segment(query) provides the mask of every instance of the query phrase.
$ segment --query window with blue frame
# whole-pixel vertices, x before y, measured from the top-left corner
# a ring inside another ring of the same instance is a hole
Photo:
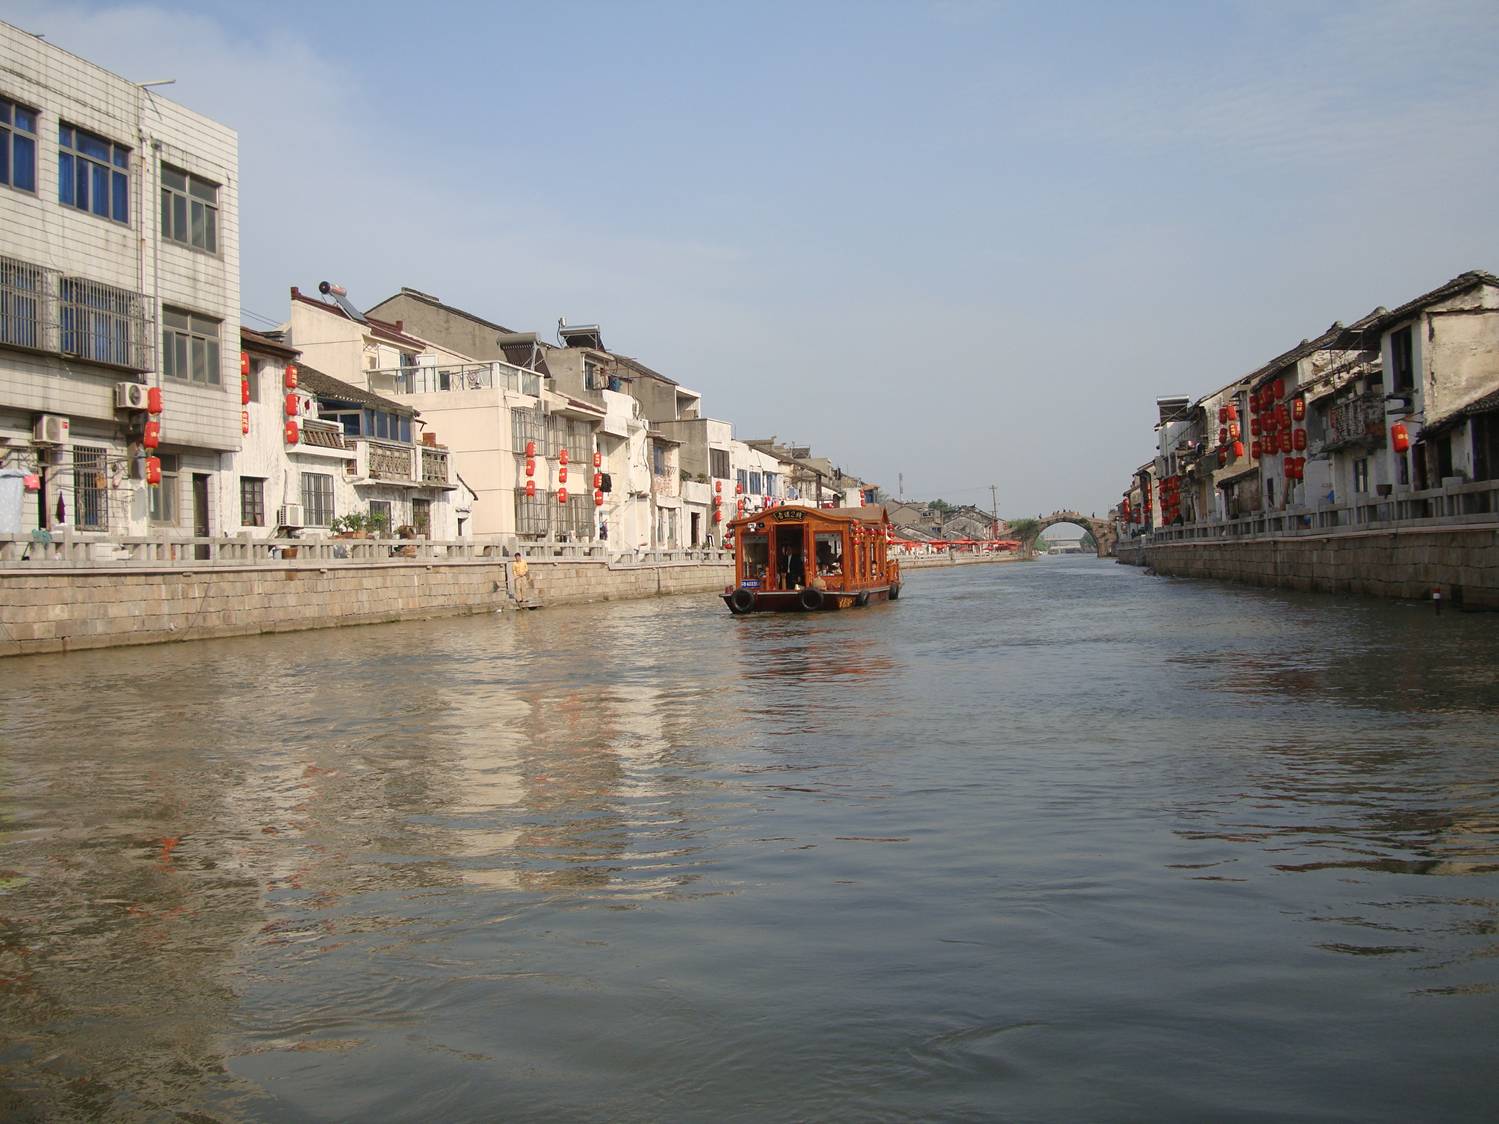
[[[0,183],[22,191],[34,192],[36,188],[36,144],[37,112],[8,99],[0,96]]]
[[[777,496],[776,489],[776,474],[768,472],[764,474],[764,494],[773,498]]]
[[[129,148],[77,127],[61,124],[59,128],[59,157],[58,164],[59,202],[124,224],[129,222]]]
[[[758,472],[750,472],[748,475],[748,492],[751,494],[763,494],[761,490],[761,474]]]
[[[747,480],[748,478],[746,469],[738,469],[736,472],[736,482],[741,492],[747,488]]]
[[[396,442],[411,443],[411,416],[367,408],[360,412],[340,413],[322,412],[322,416],[340,421],[346,434]]]

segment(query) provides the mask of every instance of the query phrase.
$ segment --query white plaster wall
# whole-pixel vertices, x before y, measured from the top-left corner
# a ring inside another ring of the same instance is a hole
[[[0,188],[0,254],[140,294],[147,308],[150,356],[159,365],[160,315],[156,299],[212,318],[220,323],[220,386],[208,387],[172,380],[164,383],[163,451],[182,455],[185,481],[191,468],[209,472],[211,529],[220,533],[225,453],[239,445],[238,358],[239,250],[237,137],[232,130],[10,25],[0,24],[0,92],[38,111],[36,193]],[[54,357],[0,350],[0,417],[21,436],[29,437],[31,415],[44,412],[67,416],[85,443],[106,447],[125,476],[110,483],[111,532],[146,533],[146,485],[130,478],[124,415],[114,411],[114,384],[137,379],[135,373]],[[79,126],[130,148],[130,220],[122,224],[60,203],[57,188],[59,122]],[[219,251],[214,255],[159,240],[158,153],[167,162],[218,183]],[[144,374],[148,384],[163,384],[158,367]]]

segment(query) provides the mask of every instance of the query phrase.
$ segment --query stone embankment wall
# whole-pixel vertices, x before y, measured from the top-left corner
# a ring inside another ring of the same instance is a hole
[[[1116,551],[1121,562],[1149,566],[1162,575],[1215,579],[1302,590],[1361,594],[1400,599],[1427,599],[1437,589],[1446,601],[1476,608],[1499,609],[1499,524],[1458,527],[1423,528],[1212,542],[1166,543],[1120,543]]]
[[[250,567],[137,571],[101,570],[0,574],[0,656],[266,633],[489,612],[514,605],[506,593],[506,564],[468,562],[456,564],[387,563],[367,565]],[[608,567],[600,561],[533,561],[528,566],[536,598],[544,605],[649,597],[665,594],[720,592],[732,579],[732,565],[708,563]]]
[[[903,571],[947,566],[1015,562],[1024,560],[1021,556],[1010,554],[980,554],[976,555],[941,555],[901,557],[897,559]]]

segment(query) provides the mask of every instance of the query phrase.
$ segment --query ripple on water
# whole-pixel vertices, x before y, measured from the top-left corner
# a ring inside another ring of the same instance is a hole
[[[45,1117],[385,1118],[1334,1119],[1483,1118],[1493,1095],[1487,1052],[1499,1024],[1499,779],[1491,765],[1499,638],[1481,618],[1417,613],[1403,606],[1152,579],[1126,567],[1072,559],[911,574],[901,602],[857,613],[734,620],[709,596],[150,649],[151,678],[107,651],[17,662],[0,688],[0,1020],[0,1103]],[[55,715],[85,713],[96,737],[70,735]]]

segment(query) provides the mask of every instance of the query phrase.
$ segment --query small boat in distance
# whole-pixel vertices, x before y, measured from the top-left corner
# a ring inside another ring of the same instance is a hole
[[[815,611],[861,607],[873,601],[896,600],[900,591],[900,565],[888,556],[890,527],[887,511],[881,504],[849,508],[818,508],[784,504],[732,520],[726,529],[733,537],[735,556],[735,581],[723,594],[724,601],[736,616],[757,611]]]

